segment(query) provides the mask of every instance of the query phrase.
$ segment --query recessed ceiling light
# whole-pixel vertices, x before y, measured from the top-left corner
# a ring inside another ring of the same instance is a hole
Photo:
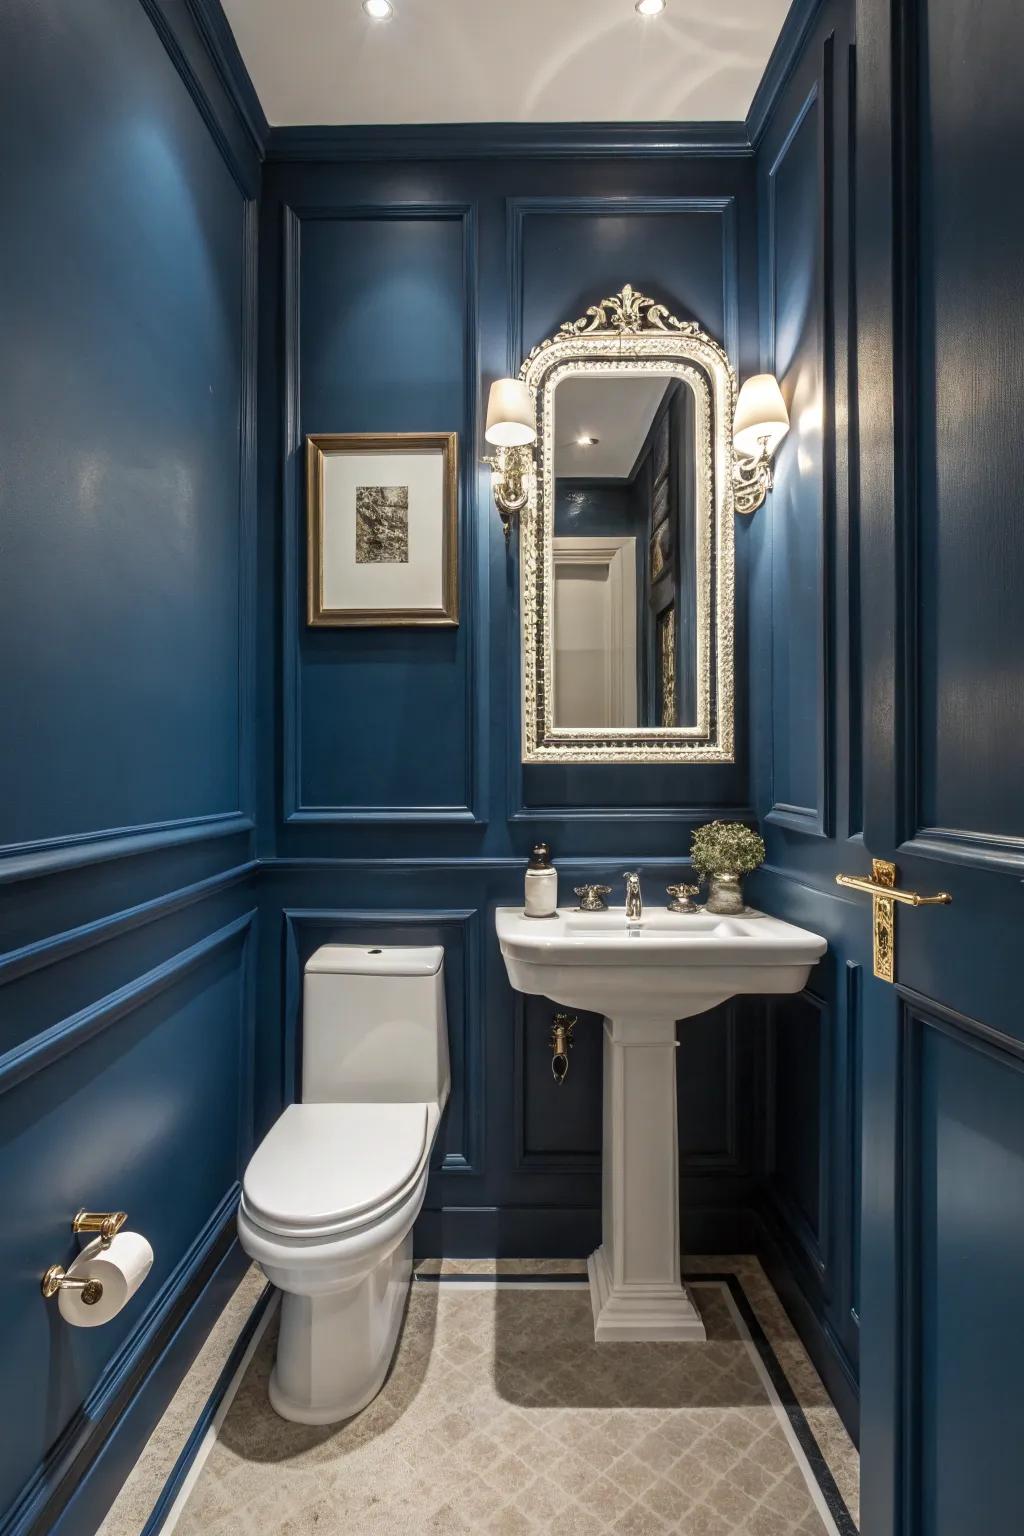
[[[364,11],[373,21],[386,21],[391,19],[394,13],[391,0],[362,0],[362,7]],[[644,4],[648,0],[643,0]]]
[[[594,436],[584,434],[577,437],[576,442],[577,446],[584,447],[589,447],[598,445],[599,439]]]
[[[666,6],[667,0],[636,0],[635,10],[641,17],[648,18],[656,16],[663,12]]]

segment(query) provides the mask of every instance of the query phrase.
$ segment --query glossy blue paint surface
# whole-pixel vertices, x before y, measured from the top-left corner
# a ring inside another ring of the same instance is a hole
[[[919,211],[920,352],[918,375],[920,427],[919,535],[921,598],[920,744],[921,769],[916,816],[918,826],[959,829],[1024,847],[1024,804],[1017,773],[1024,734],[1024,694],[1019,675],[1021,592],[1024,587],[1024,543],[1005,491],[1021,467],[1015,405],[1024,386],[1024,330],[1011,255],[1021,241],[1022,219],[1018,198],[1006,195],[996,162],[1005,153],[1015,154],[1024,133],[1024,104],[1007,57],[1022,37],[1019,12],[1010,4],[985,7],[985,24],[978,27],[979,9],[946,0],[930,0],[918,39],[921,100]],[[951,105],[962,94],[972,104],[966,120]],[[948,617],[967,604],[971,621],[952,625]],[[995,771],[976,772],[979,751]]]
[[[820,739],[820,675],[823,636],[820,615],[823,504],[821,458],[823,396],[822,281],[818,251],[823,219],[819,148],[821,106],[816,86],[801,108],[769,168],[767,184],[769,310],[765,320],[776,375],[782,382],[793,429],[777,455],[778,492],[770,502],[772,552],[771,723],[772,803],[784,815],[819,819],[819,753],[811,749]]]
[[[474,403],[467,321],[475,297],[467,288],[466,258],[473,227],[461,209],[402,218],[383,208],[374,214],[301,219],[297,377],[300,432],[458,432],[464,452]],[[467,655],[471,640],[465,624],[458,629],[309,629],[302,620],[298,637],[300,682],[297,757],[297,810],[328,815],[337,807],[467,806],[472,790],[467,771],[469,720],[465,702]],[[293,534],[305,549],[304,457],[297,453],[291,469],[298,477],[297,501],[302,510]],[[409,751],[410,743],[430,740],[429,752]],[[472,541],[462,539],[468,560]]]
[[[1020,1350],[1019,1306],[1024,1282],[1024,1240],[1016,1217],[1024,1205],[1024,1060],[992,1051],[924,1019],[920,1020],[917,1235],[920,1242],[920,1467],[922,1536],[951,1536],[976,1524],[1000,1530],[1011,1520],[1022,1488],[1019,1464]]]
[[[0,679],[0,705],[7,745],[0,763],[0,846],[240,809],[239,517],[243,299],[243,197],[140,4],[102,0],[87,8],[53,4],[7,7],[3,24],[3,137],[13,149],[4,181],[4,238],[0,272],[5,311],[5,365],[0,385],[4,475],[4,565],[17,576],[0,605],[0,651],[20,661]]]
[[[0,1333],[7,1391],[0,1448],[0,1532],[92,1531],[239,1272],[231,1241],[239,1174],[251,1148],[257,934],[248,831],[252,823],[252,533],[256,149],[244,114],[232,104],[206,34],[204,7],[179,0],[101,0],[87,6],[15,0],[0,19],[0,121],[5,149],[0,265],[5,341],[0,387],[2,756],[0,763],[0,1189],[7,1214],[8,1276]],[[154,1245],[155,1264],[141,1291],[111,1324],[96,1330],[71,1330],[38,1291],[42,1270],[76,1254],[69,1223],[80,1207],[121,1208]]]

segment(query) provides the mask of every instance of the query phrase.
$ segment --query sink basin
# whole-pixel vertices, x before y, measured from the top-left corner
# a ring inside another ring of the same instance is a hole
[[[663,907],[646,907],[640,920],[627,920],[623,906],[592,914],[568,909],[546,919],[527,918],[521,908],[506,907],[496,910],[497,935],[512,986],[521,992],[546,996],[557,1002],[608,1015],[627,1010],[630,1016],[665,1016],[675,1021],[704,1011],[739,993],[787,993],[801,990],[814,964],[826,950],[824,938],[752,909],[741,916],[672,913]]]
[[[672,913],[665,908],[647,907],[640,919],[627,919],[624,906],[593,914],[567,909],[545,919],[527,918],[521,908],[497,908],[496,930],[511,984],[516,990],[603,1015],[604,1087],[603,1091],[602,1244],[587,1261],[596,1341],[704,1341],[707,1336],[698,1310],[682,1282],[680,1248],[676,1023],[739,994],[791,993],[803,989],[811,969],[828,947],[822,937],[751,909],[739,916]]]

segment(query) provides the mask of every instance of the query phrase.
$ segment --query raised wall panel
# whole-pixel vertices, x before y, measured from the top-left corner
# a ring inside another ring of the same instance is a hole
[[[603,1021],[599,1015],[561,1007],[545,998],[515,996],[517,1157],[515,1166],[524,1171],[557,1173],[600,1172],[602,1139]],[[679,1047],[676,1057],[680,1163],[683,1174],[708,1171],[741,1172],[744,1166],[739,1119],[741,1092],[739,1052],[739,1005],[727,1004],[678,1024]],[[550,1030],[557,1013],[566,1013],[577,1018],[569,1075],[558,1085],[551,1075]]]
[[[285,817],[301,822],[474,821],[477,698],[474,697],[474,617],[479,599],[474,571],[476,343],[476,280],[473,212],[469,205],[397,205],[286,211],[285,466],[284,665]],[[455,629],[424,628],[308,628],[304,615],[306,508],[302,444],[307,433],[432,432],[458,432],[461,621]]]
[[[250,911],[0,1056],[0,1191],[5,1209],[9,1267],[21,1279],[10,1287],[0,1323],[0,1343],[11,1379],[19,1383],[18,1412],[9,1414],[0,1446],[0,1510],[6,1509],[48,1454],[41,1476],[60,1463],[61,1436],[73,1429],[81,1402],[102,1390],[122,1347],[128,1348],[152,1311],[173,1303],[173,1278],[179,1261],[232,1190],[251,1145],[253,916]],[[67,1263],[79,1247],[70,1230],[71,1218],[81,1206],[129,1210],[130,1224],[154,1244],[155,1263],[141,1291],[111,1323],[98,1330],[70,1330],[57,1322],[54,1303],[43,1303],[34,1280],[53,1262]]]
[[[823,1274],[827,1267],[827,1210],[831,1194],[828,1166],[830,1125],[826,1117],[829,1074],[824,1069],[830,1054],[826,1031],[830,1028],[829,1012],[819,999],[806,992],[771,1005],[770,1088],[772,1093],[770,1161],[770,1187],[787,1220],[792,1235],[814,1269]]]
[[[1024,1064],[1018,1042],[998,1044],[974,1032],[970,1022],[912,1007],[907,1010],[905,1106],[907,1209],[903,1239],[910,1279],[904,1320],[909,1342],[908,1366],[918,1418],[906,1452],[910,1536],[958,1536],[966,1529],[1012,1530],[1017,1523],[1023,1486],[1019,1466],[1019,1405],[1024,1353],[1019,1317],[1024,1278]]]
[[[599,1015],[562,1007],[542,998],[515,995],[517,1118],[517,1166],[525,1171],[600,1173],[601,1164],[603,1055],[603,1021]],[[566,1013],[576,1018],[569,1072],[560,1084],[554,1080],[551,1069],[550,1031],[557,1013]]]
[[[919,32],[922,125],[917,156],[920,172],[916,259],[920,338],[915,383],[919,424],[916,551],[919,621],[913,683],[916,693],[916,797],[909,833],[944,844],[943,854],[1024,867],[1024,799],[1020,791],[1021,744],[1024,740],[1024,697],[1019,670],[1024,557],[1018,496],[1022,465],[1016,408],[1024,386],[1024,322],[1019,301],[1020,251],[1024,228],[1020,198],[1007,195],[1002,155],[1024,134],[1024,104],[1006,56],[1019,42],[1019,22],[998,10],[986,26],[973,26],[971,10],[951,0],[929,0],[927,28]]]
[[[826,718],[829,705],[826,632],[826,432],[829,403],[826,381],[825,285],[831,280],[824,269],[828,166],[823,155],[823,118],[831,108],[827,75],[803,101],[767,173],[768,257],[767,300],[768,354],[787,401],[792,429],[775,456],[775,488],[760,514],[770,519],[771,559],[770,707],[771,821],[814,835],[824,835],[827,821]]]

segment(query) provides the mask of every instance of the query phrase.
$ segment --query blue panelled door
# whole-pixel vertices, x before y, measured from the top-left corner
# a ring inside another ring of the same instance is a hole
[[[896,910],[895,985],[873,981],[865,998],[863,1055],[862,1404],[863,1530],[870,1536],[1003,1536],[1024,1527],[1024,1323],[1024,1019],[1019,1000],[1024,911],[1024,638],[1024,521],[1021,517],[1019,403],[1024,387],[1024,320],[1018,283],[1024,216],[1003,175],[1024,145],[1024,106],[1013,64],[1024,46],[1024,12],[1010,0],[923,0],[893,4],[862,0],[858,18],[860,100],[859,409],[862,456],[862,642],[865,672],[865,854],[896,862],[899,886],[924,893],[948,890],[951,906]]]

